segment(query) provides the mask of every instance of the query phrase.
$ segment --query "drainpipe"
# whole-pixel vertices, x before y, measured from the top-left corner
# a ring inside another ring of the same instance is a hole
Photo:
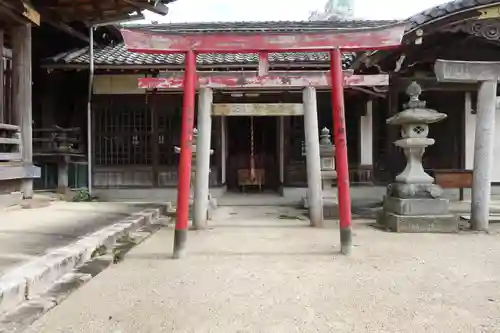
[[[92,156],[92,148],[93,144],[92,137],[92,98],[93,92],[94,70],[94,27],[92,24],[89,28],[89,53],[90,57],[89,64],[89,81],[88,94],[87,117],[87,153],[88,157],[87,159],[88,165],[87,169],[88,175],[88,190],[90,195],[92,195]]]

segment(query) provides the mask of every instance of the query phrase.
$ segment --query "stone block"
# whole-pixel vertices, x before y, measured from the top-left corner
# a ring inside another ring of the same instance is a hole
[[[338,205],[337,200],[332,200],[324,199],[323,204],[323,212],[324,218],[325,220],[330,219],[337,219],[338,217]]]
[[[1,194],[0,195],[0,208],[5,208],[21,204],[23,200],[23,194],[20,192],[11,192],[13,193]]]
[[[443,198],[431,199],[421,198],[405,199],[386,196],[384,199],[384,211],[394,213],[400,215],[444,215],[449,214],[449,201]]]
[[[401,233],[456,233],[459,229],[459,218],[452,214],[434,215],[400,215],[383,211],[378,217],[377,222],[391,231]]]
[[[387,196],[397,197],[402,198],[439,198],[443,193],[443,189],[439,185],[435,184],[418,184],[396,183],[391,183],[387,188]]]
[[[308,201],[308,197],[307,196],[303,196],[302,199],[302,206],[304,209],[308,209],[309,207]]]
[[[317,228],[326,229],[338,229],[339,225],[339,222],[337,218],[333,219],[327,219],[325,218],[320,226],[317,226]]]

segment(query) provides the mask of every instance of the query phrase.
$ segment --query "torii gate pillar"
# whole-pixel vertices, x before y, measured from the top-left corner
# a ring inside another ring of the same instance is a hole
[[[487,231],[489,227],[489,209],[491,190],[491,175],[493,163],[495,128],[495,117],[498,81],[500,80],[500,62],[475,62],[459,61],[437,60],[435,66],[435,71],[437,79],[444,82],[479,83],[475,136],[473,174],[472,196],[471,201],[471,229],[479,231]]]

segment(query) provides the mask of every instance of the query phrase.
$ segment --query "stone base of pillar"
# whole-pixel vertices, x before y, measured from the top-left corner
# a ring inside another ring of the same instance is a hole
[[[420,197],[398,197],[389,195],[384,198],[383,210],[379,215],[376,222],[381,226],[393,232],[408,233],[453,233],[458,232],[459,222],[458,217],[450,213],[448,200],[441,198],[428,196],[424,197],[422,192],[419,191]]]
[[[210,196],[209,195],[207,210],[207,220],[212,220],[213,217],[213,213],[218,207],[217,199]],[[189,205],[189,219],[192,221],[194,214],[194,202],[192,198],[190,198]]]
[[[20,205],[21,204],[23,200],[23,196],[22,192],[14,192],[10,193],[0,194],[0,208],[5,208],[13,206]]]
[[[337,227],[338,225],[337,221],[338,217],[338,199],[336,193],[324,192],[323,201],[323,211],[324,221],[321,227],[324,228]],[[308,199],[306,195],[302,199],[302,205],[304,209],[309,209]]]

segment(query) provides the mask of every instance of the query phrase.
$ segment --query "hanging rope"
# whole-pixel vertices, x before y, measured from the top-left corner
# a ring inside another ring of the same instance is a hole
[[[250,179],[252,183],[254,183],[256,179],[255,170],[254,148],[254,118],[252,115],[250,118]]]

